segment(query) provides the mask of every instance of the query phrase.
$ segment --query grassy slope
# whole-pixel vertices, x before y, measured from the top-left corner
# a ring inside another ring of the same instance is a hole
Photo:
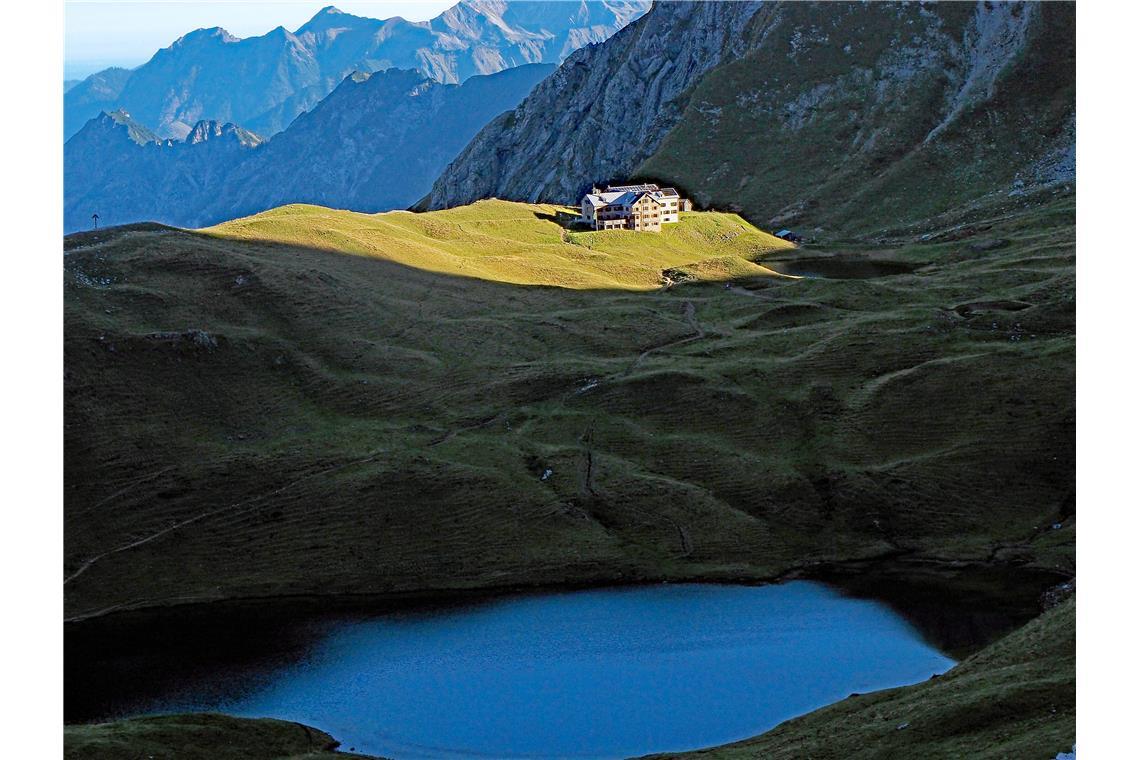
[[[674,237],[717,224],[689,254],[664,235],[566,233],[545,217],[557,209],[491,203],[440,214],[389,215],[400,232],[374,231],[379,218],[304,207],[282,209],[273,225],[245,219],[202,234],[147,226],[69,237],[66,270],[66,606],[71,618],[117,609],[259,595],[365,593],[684,577],[765,578],[816,563],[895,555],[926,561],[1012,563],[1073,572],[1073,200],[1062,196],[1039,206],[992,209],[930,242],[836,248],[823,254],[902,260],[919,267],[914,274],[871,280],[794,280],[770,275],[649,290],[667,267],[718,280],[758,251],[724,236],[732,217],[702,217]],[[762,737],[790,747],[841,731],[856,757],[859,741],[905,742],[920,732],[885,738],[863,709],[911,715],[910,689],[847,701]],[[1041,695],[1011,686],[991,728],[961,721],[962,738],[934,737],[928,747],[1016,747]],[[955,678],[961,692],[934,692],[920,701],[949,714],[996,694],[993,677]],[[594,252],[571,289],[503,284],[558,280],[568,248]],[[1070,693],[1071,665],[1055,660],[1058,677],[1046,691],[1055,702]],[[981,654],[975,672],[1027,674]],[[1041,741],[1072,741],[1063,712]],[[487,238],[466,258],[457,233]]]
[[[336,742],[329,734],[292,722],[270,719],[244,719],[214,714],[194,714],[138,718],[103,724],[66,726],[64,732],[65,760],[123,760],[127,758],[141,758],[191,760],[331,760],[350,756],[335,751]]]
[[[1075,602],[1072,598],[957,666],[945,675],[918,685],[856,696],[788,722],[756,738],[739,743],[673,757],[743,760],[750,758],[769,760],[847,760],[851,758],[922,758],[930,760],[1021,758],[1051,758],[1071,747],[1075,733]]]
[[[648,289],[661,287],[661,270],[709,259],[735,273],[763,274],[767,273],[749,261],[767,251],[790,248],[790,244],[756,228],[734,214],[712,212],[686,215],[682,223],[665,226],[660,234],[648,235],[625,231],[569,232],[553,220],[577,215],[576,209],[490,200],[431,214],[390,213],[370,215],[304,205],[290,205],[209,228],[206,232],[228,239],[272,241],[376,257],[433,272],[518,284],[586,288]]]
[[[66,604],[69,618],[125,607],[243,596],[351,592],[387,593],[447,588],[696,576],[770,577],[810,563],[896,554],[1071,567],[1069,503],[1073,486],[1073,302],[1072,235],[1070,202],[1048,211],[992,221],[1010,246],[975,254],[969,240],[905,247],[889,255],[931,265],[911,275],[872,280],[750,279],[728,289],[712,282],[650,292],[523,287],[443,275],[372,258],[266,241],[250,242],[180,231],[142,229],[70,238],[66,266]],[[555,223],[522,219],[504,230],[501,251],[511,251],[513,230],[528,240]],[[953,306],[999,300],[1030,304],[1023,312],[985,307],[960,315]],[[592,271],[611,277],[621,252],[607,254]],[[431,227],[452,212],[395,218]],[[639,288],[654,278],[643,264],[624,283]],[[641,246],[658,237],[616,234]],[[674,264],[681,256],[661,253],[654,265]],[[213,339],[195,342],[191,330],[205,330]],[[536,276],[526,261],[516,277]]]

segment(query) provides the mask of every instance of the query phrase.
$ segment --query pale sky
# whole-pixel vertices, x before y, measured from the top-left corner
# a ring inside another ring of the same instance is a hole
[[[112,65],[133,67],[145,62],[159,49],[168,46],[180,36],[195,29],[221,26],[237,37],[258,36],[282,25],[291,31],[302,25],[323,7],[332,4],[346,13],[382,19],[398,16],[414,21],[431,19],[458,0],[221,0],[190,2],[184,0],[65,0],[65,79],[81,78]]]

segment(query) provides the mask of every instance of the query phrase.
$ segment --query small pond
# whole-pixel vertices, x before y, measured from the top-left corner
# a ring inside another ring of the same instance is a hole
[[[758,734],[787,719],[858,693],[918,682],[949,669],[955,662],[929,645],[909,623],[881,602],[848,597],[819,582],[797,581],[775,586],[676,584],[514,596],[478,603],[365,616],[344,614],[259,631],[256,626],[237,625],[209,645],[208,663],[181,651],[134,649],[115,663],[113,672],[68,672],[68,720],[180,711],[213,711],[296,720],[329,731],[348,749],[395,758],[615,758],[716,745]]]

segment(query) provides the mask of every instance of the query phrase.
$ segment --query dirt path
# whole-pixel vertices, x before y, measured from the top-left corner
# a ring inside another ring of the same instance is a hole
[[[579,492],[583,498],[593,498],[597,496],[594,483],[594,461],[593,452],[590,446],[593,432],[593,422],[591,422],[583,433],[579,436],[578,441],[583,451],[583,457],[578,466]]]
[[[732,284],[725,289],[730,292],[738,295],[761,299],[765,298],[762,294],[734,284]]]
[[[500,412],[471,424],[452,429],[427,443],[425,447],[432,447],[440,445],[452,439],[461,433],[486,427],[504,418],[506,412]]]
[[[585,390],[592,390],[606,381],[627,376],[633,372],[645,358],[654,353],[690,343],[705,338],[708,334],[696,317],[696,308],[692,301],[685,301],[683,305],[683,315],[686,322],[692,330],[692,334],[678,339],[673,339],[650,347],[642,351],[625,370],[602,380],[592,381]],[[595,469],[593,452],[590,446],[593,428],[592,423],[579,438],[579,442],[583,447],[584,460],[579,469],[580,484],[579,489],[583,496],[597,497],[594,480]],[[665,521],[677,533],[681,548],[681,556],[686,557],[693,553],[693,544],[688,529],[670,516],[653,513],[631,504],[631,509],[645,518],[647,522]],[[576,389],[571,393],[578,394],[582,393],[583,389]]]
[[[681,550],[680,557],[685,558],[689,557],[692,553],[694,549],[688,529],[681,523],[669,516],[653,513],[638,507],[634,506],[633,509],[640,514],[646,517],[651,522],[658,521],[662,521],[668,524],[677,534],[679,539]]]
[[[70,515],[66,516],[70,518],[76,518],[84,515],[103,506],[109,502],[127,493],[143,483],[151,481],[163,475],[176,469],[175,466],[171,465],[151,473],[136,478],[117,491],[102,499],[98,502]]]

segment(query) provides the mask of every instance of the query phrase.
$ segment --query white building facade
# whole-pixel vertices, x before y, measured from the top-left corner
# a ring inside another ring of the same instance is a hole
[[[691,209],[691,203],[686,199],[681,198],[675,188],[661,188],[655,184],[609,186],[603,191],[595,188],[582,199],[580,221],[591,226],[594,230],[613,229],[627,229],[639,231],[660,231],[661,225],[678,222],[680,213]]]

